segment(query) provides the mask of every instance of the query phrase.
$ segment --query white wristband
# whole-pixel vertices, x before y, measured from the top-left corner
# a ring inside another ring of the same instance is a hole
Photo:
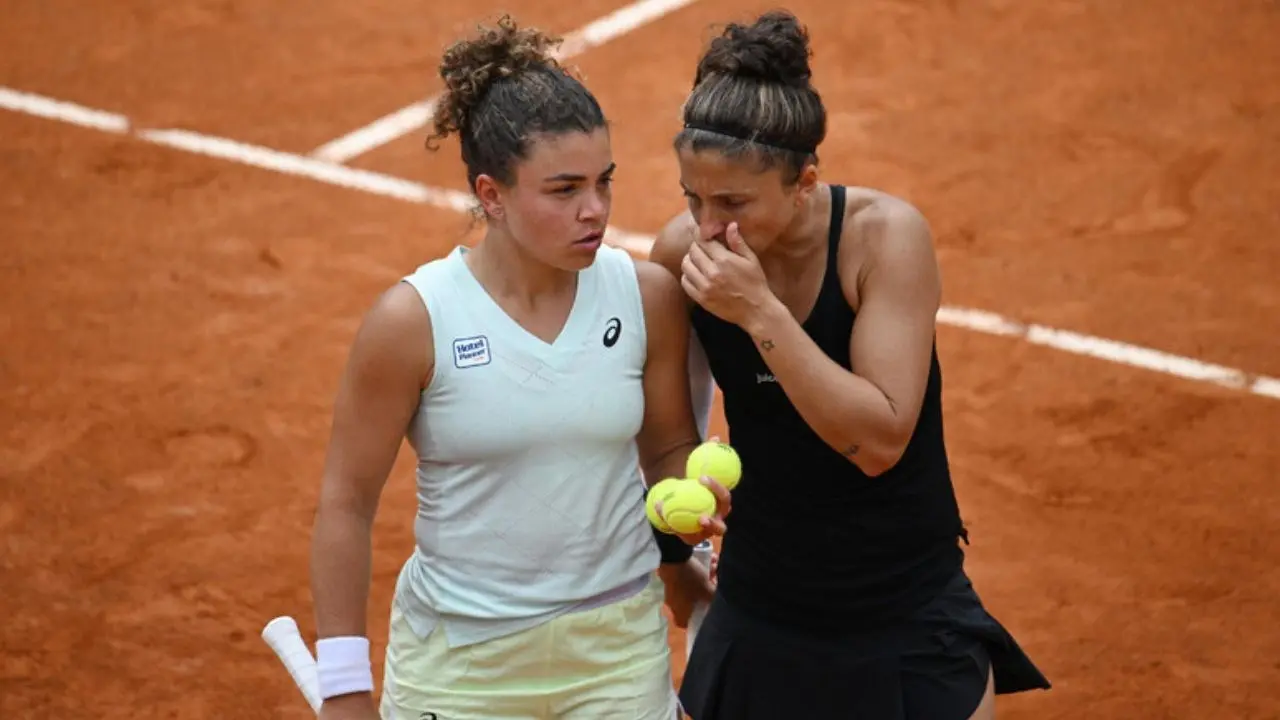
[[[367,638],[354,636],[321,638],[316,642],[317,667],[320,695],[324,699],[347,694],[372,691],[374,687],[371,663],[369,658],[370,646]]]

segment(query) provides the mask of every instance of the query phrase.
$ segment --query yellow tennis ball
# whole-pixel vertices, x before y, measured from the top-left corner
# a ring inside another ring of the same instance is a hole
[[[658,501],[664,501],[673,494],[676,483],[684,482],[676,478],[667,478],[654,485],[648,490],[646,498],[646,514],[651,524],[660,531],[669,534],[675,533],[672,529],[658,513],[655,506]]]
[[[698,519],[703,515],[712,516],[716,510],[716,498],[712,491],[696,480],[681,480],[672,486],[670,493],[661,498],[662,504],[662,516],[668,526],[678,533],[690,534],[698,532],[702,529]]]
[[[686,465],[686,476],[690,478],[698,478],[702,476],[708,476],[729,490],[733,489],[741,479],[742,469],[741,461],[735,450],[728,443],[716,442],[704,442],[689,455]]]

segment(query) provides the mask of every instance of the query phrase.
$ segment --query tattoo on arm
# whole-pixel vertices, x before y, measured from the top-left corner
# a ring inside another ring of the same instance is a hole
[[[856,455],[860,449],[860,445],[854,444],[846,448],[843,454],[847,457],[851,457]]]
[[[775,347],[775,343],[771,340],[766,339],[761,342],[761,348],[766,351],[770,351]]]

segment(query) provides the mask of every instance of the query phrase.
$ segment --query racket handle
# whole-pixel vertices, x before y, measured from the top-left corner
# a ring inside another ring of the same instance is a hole
[[[707,603],[701,602],[695,605],[691,613],[687,626],[685,648],[687,661],[691,654],[696,638],[709,607]],[[695,546],[692,558],[709,570],[714,547],[709,540],[705,540]]]
[[[299,628],[292,617],[282,616],[269,621],[262,631],[262,637],[291,675],[295,683],[314,712],[318,714],[322,701],[320,694],[316,662],[300,634]]]

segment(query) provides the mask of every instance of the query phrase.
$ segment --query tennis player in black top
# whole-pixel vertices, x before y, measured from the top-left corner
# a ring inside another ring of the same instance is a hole
[[[664,227],[650,257],[679,277],[689,298],[695,339],[723,396],[730,440],[745,466],[722,543],[714,600],[693,648],[679,696],[693,720],[959,720],[994,717],[994,695],[1050,686],[1005,628],[985,610],[963,569],[965,534],[949,472],[941,406],[941,373],[935,349],[935,316],[940,304],[940,274],[927,222],[911,204],[882,192],[819,182],[816,152],[826,133],[826,111],[810,80],[808,36],[793,15],[780,11],[763,15],[752,25],[730,24],[709,46],[699,63],[675,144],[688,210]]]

